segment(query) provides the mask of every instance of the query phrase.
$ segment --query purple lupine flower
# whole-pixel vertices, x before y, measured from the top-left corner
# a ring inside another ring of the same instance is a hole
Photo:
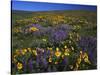
[[[68,58],[66,56],[62,61],[63,66],[64,65],[68,64]]]
[[[37,56],[36,59],[36,67],[39,68],[41,61],[39,56]]]
[[[78,43],[79,47],[84,51],[88,51],[87,52],[89,56],[90,61],[94,64],[96,64],[97,60],[96,57],[97,59],[97,39],[94,37],[81,37],[81,38]]]
[[[54,42],[59,42],[65,39],[66,37],[67,39],[67,35],[66,32],[65,32],[62,30],[57,30],[59,31],[54,31],[56,32],[52,33],[51,38],[52,36],[51,40]]]
[[[47,54],[49,57],[50,54],[50,50],[47,50]]]
[[[97,53],[94,53],[91,51],[88,52],[89,57],[89,61],[90,60],[92,64],[96,65],[97,63]]]
[[[42,25],[37,24],[33,24],[32,26],[31,24],[31,28],[33,26],[39,29],[40,30],[32,33],[34,36],[40,36],[40,37],[48,34],[46,34],[46,30],[49,29],[41,26]]]
[[[47,56],[47,52],[48,51],[44,50],[43,57],[46,58],[47,58],[48,54]]]
[[[28,71],[27,70],[27,62],[25,60],[23,63],[24,68],[24,72]]]
[[[33,62],[31,58],[29,61],[29,66],[31,73],[33,69]]]
[[[47,58],[43,58],[42,61],[42,65],[46,68],[47,67],[48,63],[46,59]]]
[[[30,25],[30,27],[34,27],[33,26],[39,29],[40,29],[44,28],[40,25],[38,24],[34,24]]]
[[[48,34],[52,34],[51,33],[53,29],[52,27],[46,27],[45,31],[47,35]]]
[[[68,31],[72,30],[72,26],[68,25],[64,24],[66,25],[61,25],[57,27],[57,29],[65,31]]]
[[[79,47],[83,48],[82,49],[82,50],[86,50],[85,49],[89,51],[91,51],[96,50],[97,46],[96,48],[97,44],[97,42],[96,38],[92,37],[81,37],[81,38],[78,43]]]
[[[39,65],[40,61],[40,57],[38,55],[36,58],[36,63],[38,63]]]

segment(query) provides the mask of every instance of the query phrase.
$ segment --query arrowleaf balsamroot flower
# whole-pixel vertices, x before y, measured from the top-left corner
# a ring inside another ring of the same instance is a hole
[[[43,41],[47,41],[47,39],[42,39]]]
[[[91,64],[88,58],[88,54],[86,53],[84,53],[83,58],[86,63]]]
[[[66,49],[67,47],[65,44],[64,48]]]
[[[28,30],[30,31],[34,31],[32,32],[37,31],[39,30],[39,29],[35,27],[32,27]]]
[[[69,52],[67,51],[65,51],[64,54],[65,56],[69,56]]]
[[[26,55],[25,54],[27,51],[27,49],[22,49],[21,51],[22,55]]]
[[[60,53],[59,48],[56,48],[55,56],[58,57],[62,56],[61,55],[61,51]]]
[[[56,51],[59,51],[59,48],[57,46]]]
[[[29,52],[31,52],[31,48],[27,48]]]
[[[36,57],[37,55],[37,51],[36,50],[32,50],[33,53]]]
[[[52,58],[50,56],[49,61],[50,62],[52,62]]]
[[[23,64],[19,62],[17,64],[17,69],[21,70],[23,68]]]

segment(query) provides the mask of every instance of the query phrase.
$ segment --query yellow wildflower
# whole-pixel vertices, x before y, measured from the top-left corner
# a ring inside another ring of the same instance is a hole
[[[18,55],[14,55],[13,61],[16,62],[17,62],[16,57]]]
[[[73,65],[68,66],[71,68],[69,69],[73,69]]]
[[[31,48],[26,48],[29,50],[31,50]]]
[[[77,64],[76,62],[76,66],[75,70],[77,70],[79,66],[78,62]]]
[[[89,64],[91,64],[88,58],[84,58],[84,61]]]
[[[63,60],[64,56],[64,55],[61,56]]]
[[[47,47],[47,50],[52,50],[52,48]]]
[[[16,55],[19,55],[20,53],[18,49],[16,51]]]
[[[27,51],[27,49],[23,49],[22,51],[22,55],[24,55]]]
[[[59,48],[57,46],[56,51],[59,51]]]
[[[24,49],[25,52],[27,52],[27,49]]]
[[[48,41],[46,39],[42,39],[44,41]]]
[[[52,50],[52,48],[49,48],[49,50]]]
[[[13,61],[14,62],[16,63],[17,61],[18,60],[14,58]]]
[[[64,47],[65,48],[67,48],[66,44]]]
[[[82,60],[81,58],[78,58],[77,61],[78,64],[80,64]]]
[[[64,55],[67,56],[69,56],[69,50],[67,49],[65,49]]]
[[[32,27],[28,30],[31,31],[38,31],[39,29],[35,27]]]
[[[68,52],[64,52],[65,57],[66,56],[69,56],[69,53]]]
[[[35,50],[33,50],[33,54],[36,56],[37,55],[37,51]]]
[[[56,64],[58,64],[57,60],[55,63]]]
[[[43,16],[39,16],[39,18],[43,18]]]
[[[55,53],[56,57],[60,57],[61,56],[61,52],[60,51],[56,51]]]
[[[91,64],[88,58],[88,54],[86,53],[84,53],[83,58],[85,62]]]
[[[31,52],[31,48],[28,48],[28,51]]]
[[[81,54],[84,52],[80,51],[80,55]]]
[[[74,47],[71,46],[71,49],[74,50]]]
[[[50,62],[52,62],[52,58],[50,56],[49,61]]]
[[[14,55],[14,57],[15,59],[17,55]]]
[[[83,56],[83,58],[88,58],[88,56],[86,52],[85,52]]]
[[[23,68],[23,64],[19,62],[17,64],[17,69],[21,70]]]

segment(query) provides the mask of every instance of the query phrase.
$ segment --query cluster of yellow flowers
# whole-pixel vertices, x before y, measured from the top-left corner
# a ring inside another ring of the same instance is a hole
[[[77,25],[73,26],[73,29],[81,29],[81,26],[80,25]]]
[[[55,49],[54,51],[52,47],[47,47],[47,50],[45,51],[49,50],[51,54],[48,56],[48,62],[50,63],[54,62],[52,63],[56,64],[60,63],[58,62],[59,58],[65,59],[63,58],[66,57],[70,56],[70,50],[67,46],[66,44],[63,49],[62,51],[59,47],[56,47],[56,51]],[[23,56],[28,53],[30,53],[34,56],[32,57],[37,57],[38,55],[38,53],[36,49],[28,48],[24,48],[19,50],[17,49],[15,52],[13,58],[13,62],[17,63],[17,69],[20,70],[23,68],[23,64],[16,59],[17,55],[18,56],[24,55]],[[78,70],[80,66],[80,65],[82,62],[83,61],[86,63],[91,64],[91,62],[89,60],[88,54],[86,52],[80,51],[80,53],[76,61],[75,66],[75,67],[72,65],[69,66],[71,69]],[[44,49],[40,49],[39,47],[39,50],[43,53],[44,53]],[[55,61],[53,61],[53,57],[55,56],[57,60]]]
[[[29,28],[29,31],[36,32],[34,31],[39,31],[39,29],[33,26],[34,27]]]
[[[81,38],[79,34],[74,32],[75,33],[70,32],[69,34],[69,38],[72,39],[76,40],[74,41],[79,41]]]
[[[21,70],[23,68],[23,64],[19,62],[17,64],[17,69]]]
[[[52,57],[50,55],[49,60],[50,64],[52,61]]]
[[[64,20],[65,16],[61,15],[53,15],[48,17],[50,18],[48,20],[54,25],[60,24],[61,23],[65,23],[65,18]]]
[[[13,31],[13,32],[17,33],[22,32],[21,27],[16,27],[18,28],[14,28]]]
[[[33,52],[33,55],[37,56],[37,51],[35,50],[31,51]]]
[[[59,51],[59,48],[56,48],[55,56],[58,57],[62,56],[61,55],[61,51]]]
[[[42,39],[43,41],[47,41],[47,39]]]
[[[38,56],[37,50],[36,49],[28,48],[24,48],[22,49],[17,49],[14,54],[13,58],[13,62],[17,63],[17,67],[19,70],[23,68],[23,64],[17,60],[16,59],[17,56],[25,56],[25,54],[30,53],[34,56],[36,56],[34,57]],[[56,50],[52,50],[54,49],[51,47],[47,47],[47,50],[45,51],[49,50],[51,54],[49,55],[48,62],[52,62],[52,56],[56,56],[59,60],[59,57],[65,58],[63,57],[71,55],[70,54],[70,52],[66,45],[64,47],[64,51],[61,51],[60,48],[57,47]],[[44,53],[44,49],[38,49],[43,53]],[[59,63],[57,62],[56,60],[55,64]]]
[[[90,64],[91,64],[91,63],[88,58],[88,54],[85,52],[80,51],[80,54],[78,58],[77,59],[76,65],[74,69],[74,70],[78,70],[80,63],[81,65],[82,60],[87,63]]]

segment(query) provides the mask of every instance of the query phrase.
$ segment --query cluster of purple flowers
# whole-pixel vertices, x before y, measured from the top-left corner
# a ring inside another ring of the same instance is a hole
[[[86,36],[88,37],[81,37],[81,38],[78,43],[79,47],[83,50],[81,51],[85,51],[89,54],[90,60],[91,62],[96,65],[97,61],[97,39],[96,38],[91,36],[90,37]]]

